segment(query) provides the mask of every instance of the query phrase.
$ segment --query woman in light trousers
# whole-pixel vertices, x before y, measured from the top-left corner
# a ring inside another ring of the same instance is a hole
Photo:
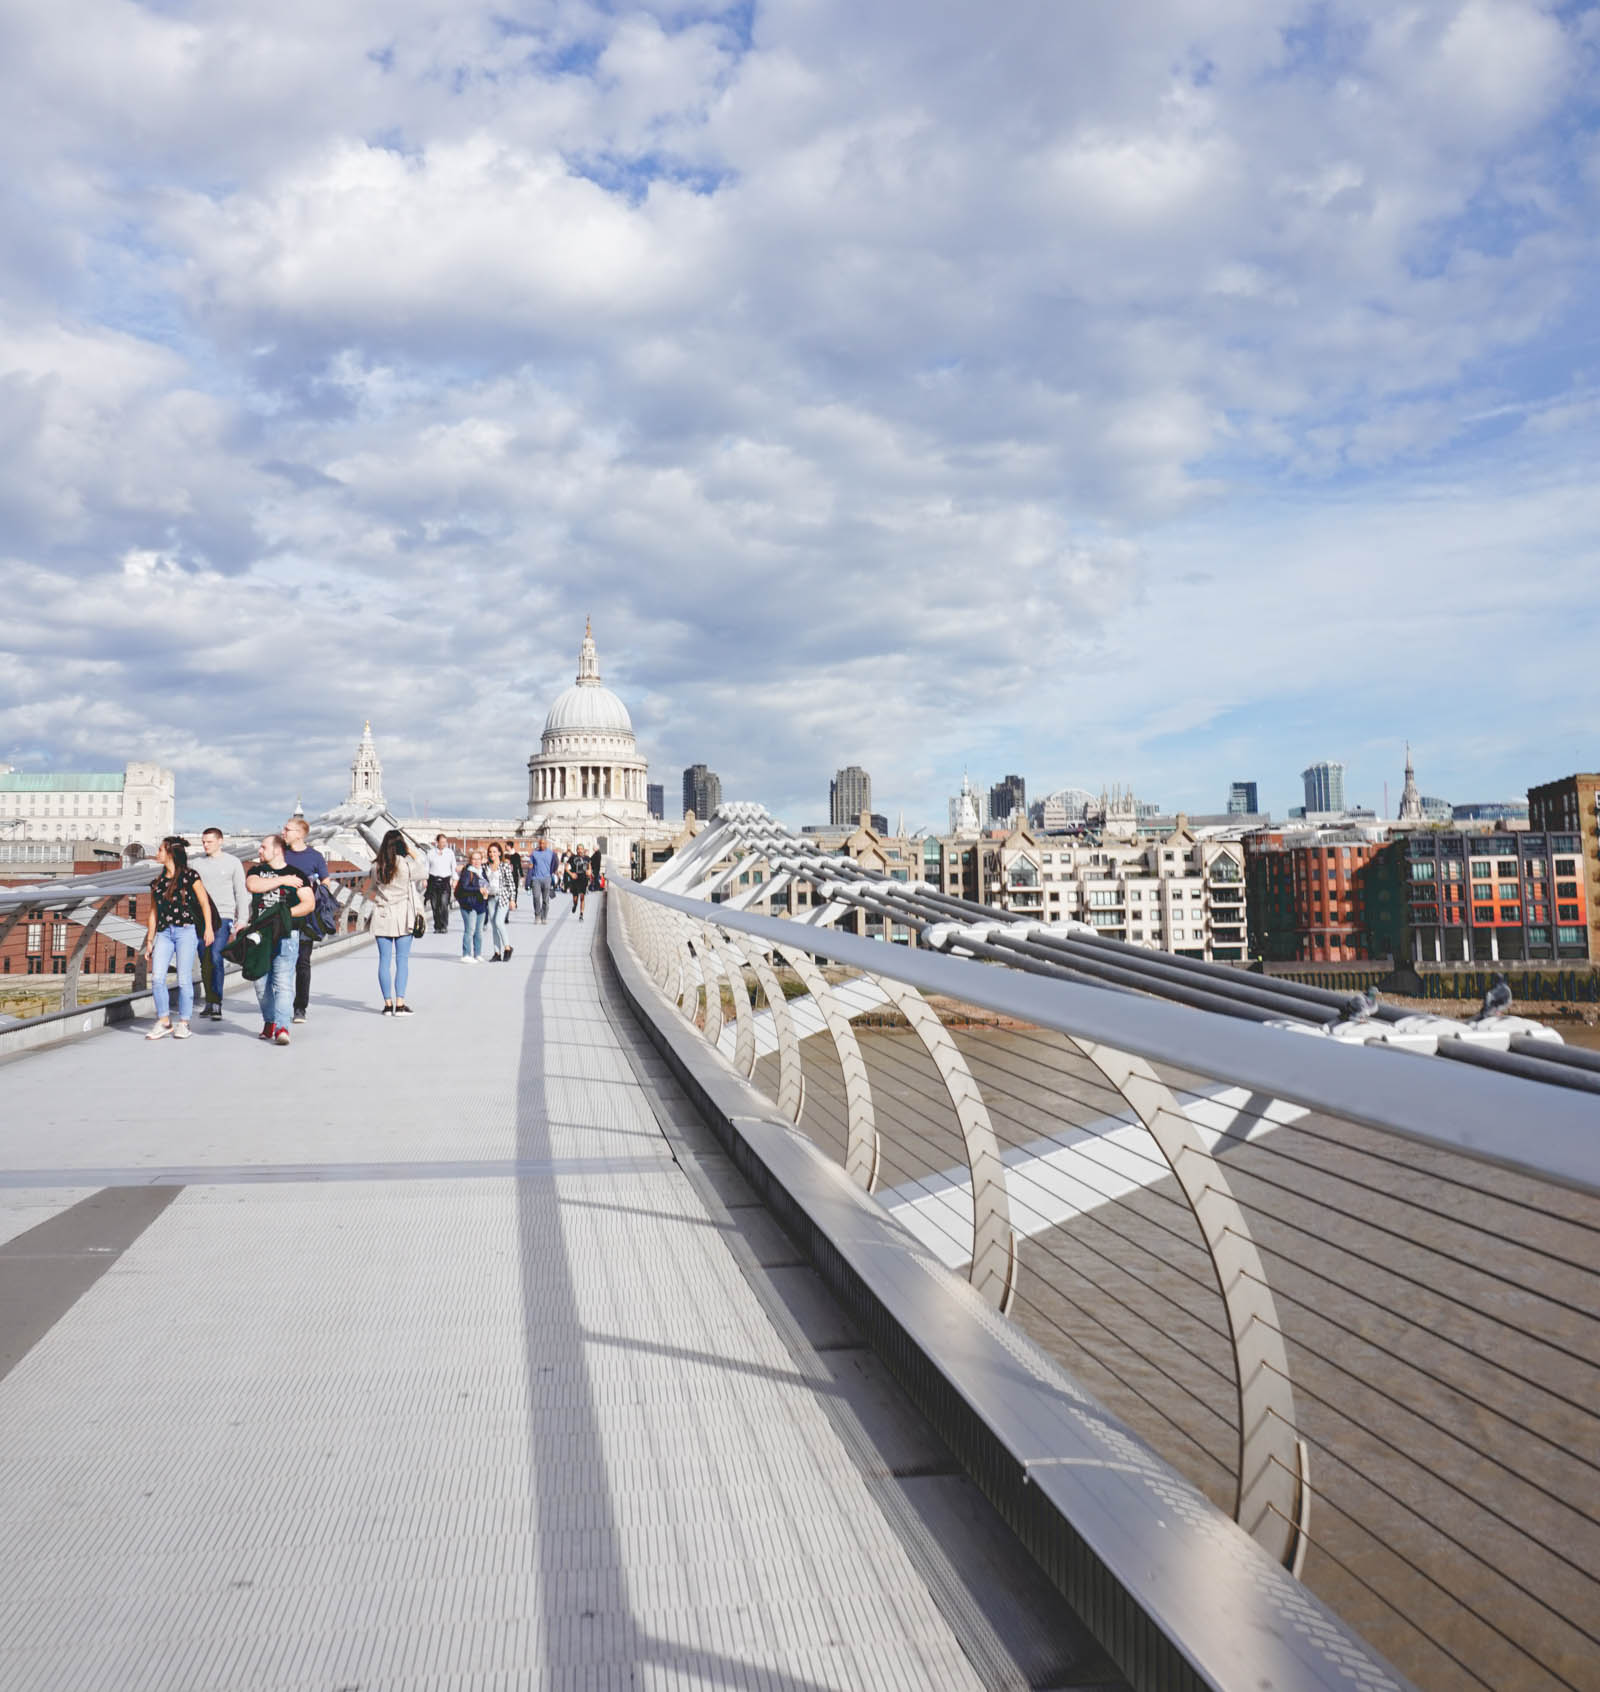
[[[506,944],[504,928],[514,897],[515,889],[515,876],[498,843],[491,842],[488,848],[488,861],[483,871],[488,891],[487,921],[492,951],[491,962],[510,960],[512,948]]]
[[[391,828],[381,840],[375,863],[371,893],[374,909],[371,925],[378,951],[378,982],[383,1002],[382,1015],[410,1015],[412,1011],[405,998],[415,921],[422,912],[422,888],[427,879],[426,859],[419,853],[413,853],[400,830]]]

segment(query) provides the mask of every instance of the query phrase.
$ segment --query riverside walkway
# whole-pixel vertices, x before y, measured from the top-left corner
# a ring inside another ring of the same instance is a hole
[[[187,1042],[144,1043],[145,1021],[0,1065],[0,1692],[205,1692],[258,1687],[336,1692],[553,1687],[1120,1687],[1115,1673],[887,1377],[713,1142],[638,1031],[609,977],[595,900],[588,921],[515,922],[510,964],[462,968],[455,933],[417,943],[405,1021],[380,1017],[370,948],[318,964],[310,1019],[287,1050],[261,1045],[248,992]]]

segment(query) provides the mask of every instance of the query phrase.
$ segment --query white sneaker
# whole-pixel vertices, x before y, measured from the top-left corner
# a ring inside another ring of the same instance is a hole
[[[463,965],[470,965],[475,961],[469,954],[462,954],[460,961]]]
[[[190,1024],[180,1021],[175,1024],[172,1032],[176,1039],[188,1039],[191,1035]]]
[[[161,1040],[174,1032],[172,1025],[158,1020],[145,1037],[148,1041]]]

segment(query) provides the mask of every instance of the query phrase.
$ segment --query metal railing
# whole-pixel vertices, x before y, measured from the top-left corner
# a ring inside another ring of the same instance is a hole
[[[130,1007],[149,992],[148,962],[138,950],[144,943],[146,921],[116,915],[121,902],[147,893],[160,867],[152,860],[145,860],[99,875],[76,877],[47,883],[0,887],[0,946],[21,924],[50,917],[75,924],[77,931],[60,974],[12,977],[17,985],[51,986],[60,981],[62,1002],[57,1009],[6,1024],[9,1033],[68,1017],[85,1006],[80,994],[84,960],[97,933],[120,933],[121,942],[135,951],[136,961],[128,992],[102,996],[93,1001],[95,1011]],[[371,917],[371,902],[364,892],[368,871],[334,871],[328,879],[342,912],[340,936],[357,932]]]
[[[1071,934],[1069,950],[908,888],[849,873],[771,823],[720,817],[652,886],[618,888],[628,938],[670,1005],[945,1264],[956,1269],[1426,1691],[1462,1688],[1595,1687],[1600,1656],[1600,1100],[1586,1083],[1598,1067],[1537,1034],[1485,1028],[1473,1059],[1449,1062],[1451,1036],[1327,993]],[[764,919],[736,907],[803,878],[817,897],[808,921]],[[918,936],[917,950],[832,931],[845,911],[877,912]],[[947,1026],[923,993],[990,1011],[992,1026]],[[763,885],[722,905],[707,902],[759,867]],[[851,1014],[875,1004],[894,1026],[858,1029]],[[1349,1037],[1376,1019],[1377,1041]]]

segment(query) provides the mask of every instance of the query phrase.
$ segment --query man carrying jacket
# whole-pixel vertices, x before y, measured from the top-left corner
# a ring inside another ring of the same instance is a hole
[[[296,815],[284,824],[285,859],[291,868],[299,872],[315,892],[316,883],[328,879],[329,871],[325,856],[309,844],[308,826],[304,816]],[[293,1023],[300,1024],[307,1020],[314,939],[310,931],[302,929],[296,961]]]

